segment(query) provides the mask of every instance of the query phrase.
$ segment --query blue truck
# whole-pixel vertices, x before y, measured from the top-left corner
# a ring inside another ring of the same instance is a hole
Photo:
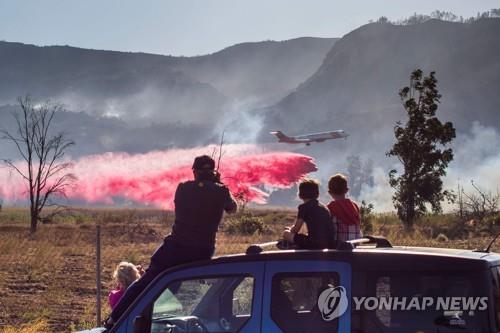
[[[334,250],[284,250],[264,251],[258,246],[251,246],[245,254],[230,255],[175,267],[164,272],[150,284],[109,331],[111,333],[186,333],[191,332],[294,333],[351,332],[361,333],[382,332],[500,332],[500,255],[487,250],[467,250],[393,246],[386,239],[369,237],[345,243]],[[105,328],[96,328],[86,333],[106,332]]]

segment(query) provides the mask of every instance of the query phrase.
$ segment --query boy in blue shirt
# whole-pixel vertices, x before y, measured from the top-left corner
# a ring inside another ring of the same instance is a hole
[[[290,243],[295,244],[298,248],[305,249],[319,249],[330,248],[334,246],[336,234],[328,208],[318,201],[319,193],[319,185],[317,181],[313,180],[304,180],[299,185],[298,197],[305,203],[299,205],[298,210],[297,218],[294,225],[285,229],[283,233],[283,238]],[[307,225],[308,235],[299,233],[304,223]]]

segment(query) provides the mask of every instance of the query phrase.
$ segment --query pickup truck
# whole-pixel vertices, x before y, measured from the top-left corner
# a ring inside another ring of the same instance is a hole
[[[500,332],[500,255],[486,251],[393,246],[386,239],[370,237],[345,243],[334,250],[286,250],[264,251],[258,246],[251,246],[246,254],[230,255],[175,267],[164,272],[150,284],[108,332],[113,333],[210,333],[216,332],[265,333],[285,332],[292,333],[353,332],[359,333],[386,332]],[[103,327],[83,332],[91,333],[106,332]]]

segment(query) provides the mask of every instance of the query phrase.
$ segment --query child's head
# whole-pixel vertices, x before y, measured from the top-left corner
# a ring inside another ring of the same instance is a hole
[[[302,181],[299,185],[299,190],[298,195],[300,199],[304,200],[317,199],[319,196],[319,183],[315,180],[311,179],[307,179]]]
[[[328,186],[329,192],[332,196],[335,195],[341,196],[346,194],[348,191],[347,178],[345,175],[338,173],[333,176],[329,179]]]
[[[140,277],[140,272],[134,264],[127,262],[120,262],[113,273],[113,278],[116,282],[120,284],[123,289],[125,289],[136,280]]]

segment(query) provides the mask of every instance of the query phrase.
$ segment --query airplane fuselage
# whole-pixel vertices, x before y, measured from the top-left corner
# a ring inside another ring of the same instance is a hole
[[[346,138],[348,135],[342,130],[332,131],[322,132],[296,136],[288,136],[280,131],[275,131],[270,133],[274,135],[278,138],[278,142],[293,144],[304,144],[309,145],[314,142],[323,142],[327,140],[342,138]]]
[[[340,130],[336,131],[322,132],[317,133],[313,133],[294,137],[295,138],[299,140],[300,140],[304,139],[313,141],[320,140],[326,140],[347,137],[347,136],[344,131]]]

